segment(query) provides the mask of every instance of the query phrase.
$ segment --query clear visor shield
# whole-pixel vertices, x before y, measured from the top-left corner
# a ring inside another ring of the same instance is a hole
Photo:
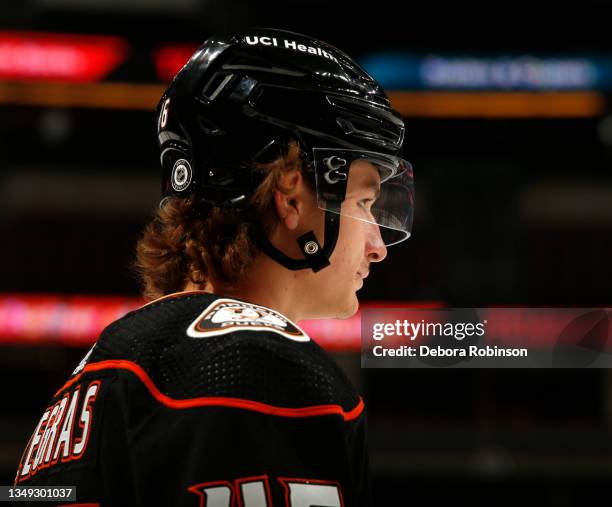
[[[319,208],[359,220],[377,227],[371,227],[376,240],[388,246],[401,242],[410,236],[413,221],[414,205],[414,190],[413,171],[410,163],[401,158],[375,152],[356,150],[314,148],[314,156],[317,202]]]

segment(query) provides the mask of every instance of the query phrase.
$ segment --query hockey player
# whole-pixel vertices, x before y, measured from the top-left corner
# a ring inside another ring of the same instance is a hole
[[[229,507],[363,506],[370,502],[364,404],[335,362],[295,323],[303,319],[349,317],[358,309],[356,294],[373,264],[384,260],[388,246],[408,238],[412,224],[413,186],[411,166],[399,157],[405,126],[376,81],[340,50],[315,39],[282,30],[252,29],[238,35],[207,39],[178,74],[158,104],[157,129],[163,172],[163,197],[159,210],[137,246],[137,262],[149,303],[108,326],[43,414],[23,454],[16,476],[16,485],[61,485],[77,487],[77,505],[143,505]]]

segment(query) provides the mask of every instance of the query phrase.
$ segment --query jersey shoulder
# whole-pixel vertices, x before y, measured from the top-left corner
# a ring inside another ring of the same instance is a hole
[[[177,399],[204,397],[224,397],[244,399],[281,407],[294,408],[326,404],[340,405],[345,412],[354,409],[360,401],[347,377],[328,354],[297,325],[278,312],[252,303],[208,293],[199,292],[164,298],[132,312],[112,324],[105,330],[80,368],[104,362],[111,368],[132,367],[142,371],[155,387],[166,396]]]
[[[158,301],[132,312],[107,327],[68,381],[57,392],[34,429],[18,467],[15,484],[77,484],[82,499],[98,499],[110,494],[99,489],[111,485],[115,496],[132,490],[130,498],[138,498],[137,485],[129,471],[175,473],[185,484],[201,484],[204,477],[246,477],[264,462],[267,474],[274,466],[282,477],[296,477],[317,470],[317,477],[335,477],[346,463],[361,463],[361,457],[345,456],[359,450],[358,441],[365,423],[364,406],[345,376],[331,358],[296,325],[271,310],[242,301],[206,294],[192,294]],[[226,450],[230,439],[235,449],[257,449],[256,454],[246,453],[256,461],[238,460]],[[347,469],[341,482],[351,491],[351,480]],[[150,455],[150,448],[163,448],[160,459]],[[148,456],[135,466],[133,456]],[[172,471],[165,471],[166,462],[172,463]],[[320,449],[325,449],[326,460],[321,460]],[[184,461],[189,455],[195,462]]]

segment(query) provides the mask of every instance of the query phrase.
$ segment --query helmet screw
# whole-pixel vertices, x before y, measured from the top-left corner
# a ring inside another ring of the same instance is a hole
[[[314,241],[308,241],[304,246],[304,250],[307,254],[311,255],[315,254],[318,250],[319,249],[318,244]]]

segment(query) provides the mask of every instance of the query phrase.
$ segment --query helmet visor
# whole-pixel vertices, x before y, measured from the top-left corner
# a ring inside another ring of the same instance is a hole
[[[410,237],[413,220],[414,206],[414,185],[412,165],[402,158],[380,153],[358,150],[313,148],[317,201],[318,208],[377,225],[381,240],[385,246],[396,244]]]

